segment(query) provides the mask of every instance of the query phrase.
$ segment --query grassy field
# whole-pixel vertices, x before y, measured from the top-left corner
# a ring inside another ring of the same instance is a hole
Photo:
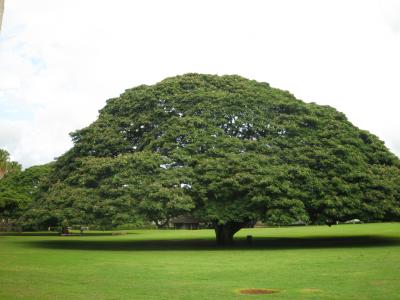
[[[215,246],[213,231],[209,230],[188,231],[182,230],[136,230],[124,235],[97,232],[84,236],[71,236],[67,237],[32,234],[0,234],[0,299],[207,299],[400,299],[400,223],[374,224],[280,228],[250,229],[240,230],[235,247],[223,248]],[[238,290],[248,288],[264,288],[277,289],[277,293],[266,295],[241,295]],[[253,235],[253,243],[250,247],[245,241],[245,235]]]

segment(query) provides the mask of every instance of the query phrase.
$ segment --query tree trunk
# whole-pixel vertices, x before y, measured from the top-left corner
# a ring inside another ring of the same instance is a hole
[[[5,168],[1,168],[0,166],[0,179],[2,179],[6,173],[6,169]]]
[[[61,230],[61,234],[69,234],[69,230],[67,226],[62,226]]]
[[[227,222],[229,223],[221,224],[216,224],[215,226],[216,240],[218,245],[229,245],[233,244],[233,238],[234,234],[242,228],[246,223],[240,222]]]
[[[168,228],[169,223],[169,219],[167,219],[163,222],[159,221],[160,220],[155,220],[154,222],[157,227],[157,229],[164,229]]]

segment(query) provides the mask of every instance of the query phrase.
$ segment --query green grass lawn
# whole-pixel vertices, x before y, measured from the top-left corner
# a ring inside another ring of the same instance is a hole
[[[0,235],[0,299],[216,299],[400,299],[400,223],[380,224],[294,227],[290,228],[245,229],[238,232],[236,245],[229,248],[215,247],[213,230],[188,231],[184,230],[134,230],[125,235],[112,235],[98,232],[83,236],[71,236],[67,237],[29,234]],[[240,295],[238,290],[248,288],[262,288],[279,289],[278,293],[267,295]],[[253,234],[253,243],[250,247],[245,241],[245,235]]]

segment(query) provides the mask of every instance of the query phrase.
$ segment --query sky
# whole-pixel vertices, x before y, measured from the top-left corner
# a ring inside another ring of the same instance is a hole
[[[235,74],[259,81],[268,82],[271,86],[289,91],[301,100],[332,106],[345,113],[350,121],[358,127],[370,131],[382,139],[390,150],[400,157],[400,121],[398,117],[400,110],[400,0],[324,0],[258,0],[148,0],[144,1],[60,0],[5,0],[5,8],[0,36],[0,147],[9,151],[12,159],[21,163],[25,167],[50,162],[73,146],[68,133],[87,126],[94,121],[107,99],[119,96],[124,90],[142,84],[154,84],[168,77],[186,73]]]

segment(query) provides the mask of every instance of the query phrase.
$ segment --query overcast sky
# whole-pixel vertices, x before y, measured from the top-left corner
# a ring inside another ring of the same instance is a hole
[[[140,1],[6,0],[2,31],[0,35],[0,148],[8,149],[13,159],[22,163],[24,167],[49,162],[73,146],[68,133],[88,125],[94,120],[107,99],[118,96],[126,89],[142,84],[153,84],[167,77],[190,72],[217,74],[234,74],[269,83],[275,87],[288,90],[304,101],[330,105],[345,113],[354,124],[379,136],[394,153],[400,155],[400,18],[400,1],[342,1],[222,0]]]

